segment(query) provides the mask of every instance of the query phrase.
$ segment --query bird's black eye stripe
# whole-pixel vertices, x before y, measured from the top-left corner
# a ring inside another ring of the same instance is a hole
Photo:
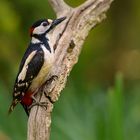
[[[49,25],[49,23],[47,22],[43,22],[42,25],[45,26]]]

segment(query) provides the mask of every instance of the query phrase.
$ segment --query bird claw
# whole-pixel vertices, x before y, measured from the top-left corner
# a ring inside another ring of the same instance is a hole
[[[37,106],[45,107],[46,110],[47,108],[48,103],[46,102],[41,102],[37,101],[37,100],[33,95],[32,98],[34,101],[28,108],[30,111],[32,107]],[[56,75],[52,75],[46,82],[45,84],[50,84],[51,83],[57,79],[58,79],[58,76]],[[51,97],[49,96],[47,96],[46,92],[45,95],[52,104],[54,103],[51,99]]]
[[[56,75],[52,75],[46,82],[46,84],[49,84],[58,79],[58,76]]]
[[[48,96],[46,92],[44,92],[45,97],[53,104],[55,103],[51,98],[49,95]]]
[[[46,102],[41,102],[37,100],[33,95],[32,98],[34,101],[28,108],[30,110],[32,107],[37,106],[45,107],[46,110],[47,108],[48,103]]]

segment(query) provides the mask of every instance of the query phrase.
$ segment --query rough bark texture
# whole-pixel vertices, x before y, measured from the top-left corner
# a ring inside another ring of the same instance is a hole
[[[51,113],[53,109],[53,104],[45,97],[44,92],[53,100],[53,102],[57,101],[60,95],[60,93],[65,86],[67,78],[73,66],[77,63],[80,52],[81,52],[82,46],[90,30],[103,20],[105,17],[105,13],[109,8],[112,1],[113,0],[87,0],[86,2],[75,8],[73,8],[69,6],[62,0],[49,0],[50,3],[55,12],[56,12],[57,18],[60,17],[66,16],[68,18],[60,24],[60,25],[55,28],[51,36],[51,45],[53,45],[55,49],[55,57],[56,59],[54,67],[49,76],[54,75],[54,74],[58,76],[58,79],[57,79],[50,84],[47,84],[43,87],[42,88],[37,95],[38,100],[47,102],[48,104],[47,109],[38,106],[34,106],[31,110],[28,122],[28,140],[49,140],[50,134],[51,117]]]

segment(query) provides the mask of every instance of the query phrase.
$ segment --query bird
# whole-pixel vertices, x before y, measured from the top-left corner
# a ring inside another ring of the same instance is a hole
[[[16,78],[13,89],[13,99],[11,104],[9,108],[9,114],[14,110],[15,106],[19,103],[22,105],[27,115],[29,116],[29,112],[28,107],[32,106],[33,101],[37,102],[34,96],[42,85],[46,82],[46,78],[51,70],[54,63],[54,49],[50,42],[51,34],[52,36],[51,31],[59,24],[66,19],[66,17],[63,17],[52,20],[46,18],[37,20],[30,28],[30,41],[28,47],[25,52],[21,60],[21,62],[19,66],[19,70],[17,75]]]

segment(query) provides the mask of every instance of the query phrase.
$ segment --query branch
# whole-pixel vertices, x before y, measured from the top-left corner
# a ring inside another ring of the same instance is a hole
[[[41,107],[36,106],[32,108],[30,114],[28,124],[28,140],[49,140],[50,133],[51,117],[51,113],[53,108],[53,104],[44,96],[44,92],[50,97],[53,102],[56,102],[58,99],[62,90],[65,86],[68,77],[74,65],[77,63],[80,52],[81,52],[82,46],[90,30],[103,20],[105,17],[105,13],[109,8],[112,1],[113,0],[89,0],[87,1],[83,4],[76,8],[69,10],[68,9],[66,13],[61,13],[59,12],[61,11],[65,11],[67,6],[64,2],[63,0],[58,1],[60,2],[59,4],[57,0],[48,0],[50,1],[56,13],[60,13],[57,16],[66,16],[67,18],[66,20],[57,27],[56,27],[51,35],[50,43],[54,46],[55,50],[55,58],[56,58],[54,66],[49,76],[54,75],[54,74],[58,76],[58,79],[54,81],[50,84],[48,84],[43,87],[42,88],[37,95],[37,97],[41,102],[44,101],[48,103],[47,110]]]
[[[48,0],[56,14],[58,15],[56,16],[62,15],[62,13],[64,13],[68,12],[71,8],[71,7],[67,5],[64,1],[65,0]]]

